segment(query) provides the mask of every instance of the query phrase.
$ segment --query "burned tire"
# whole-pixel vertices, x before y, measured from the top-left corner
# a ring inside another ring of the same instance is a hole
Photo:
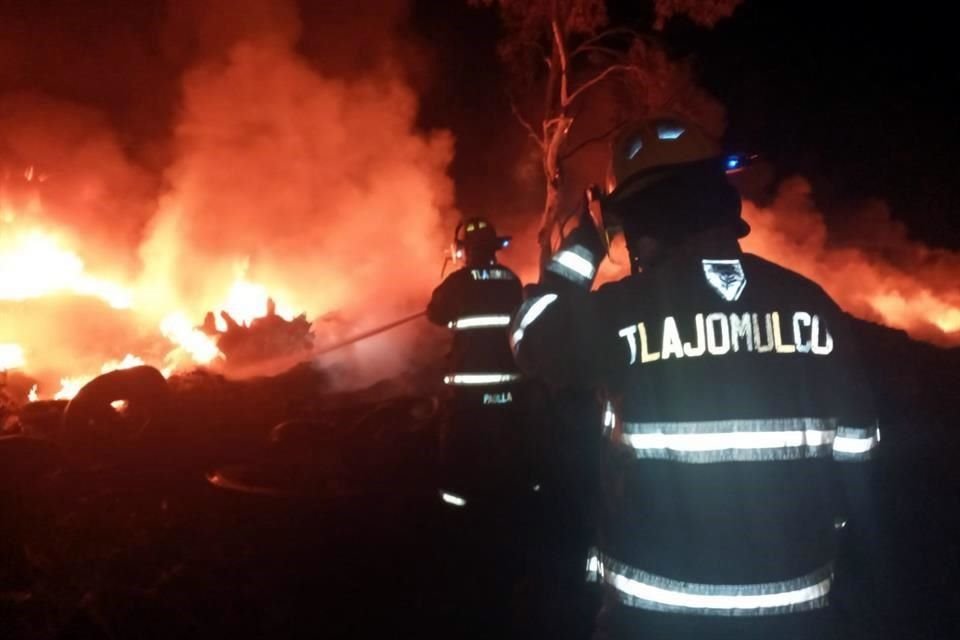
[[[170,392],[166,380],[157,369],[146,365],[107,373],[96,378],[83,387],[69,403],[64,411],[62,430],[64,438],[70,441],[103,440],[128,440],[137,438],[163,421],[170,403]],[[125,400],[126,406],[121,409],[114,408],[113,403]]]

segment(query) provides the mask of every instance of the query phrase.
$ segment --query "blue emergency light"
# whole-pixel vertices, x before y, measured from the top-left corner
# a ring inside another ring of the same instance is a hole
[[[727,173],[735,173],[740,171],[747,167],[757,156],[756,155],[738,154],[730,154],[724,160],[724,168]]]

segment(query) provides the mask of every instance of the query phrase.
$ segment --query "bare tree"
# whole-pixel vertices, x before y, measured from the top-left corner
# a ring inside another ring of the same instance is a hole
[[[516,86],[527,94],[542,90],[542,101],[535,118],[524,114],[516,100],[510,98],[514,114],[540,152],[545,183],[545,197],[539,236],[542,261],[549,258],[562,231],[565,217],[559,206],[563,162],[588,143],[603,139],[615,131],[615,125],[568,148],[568,139],[586,98],[598,85],[616,81],[620,96],[635,114],[637,110],[695,111],[691,116],[700,121],[723,121],[722,108],[697,88],[688,64],[670,60],[657,42],[656,31],[674,16],[685,16],[701,26],[709,27],[731,14],[741,0],[653,0],[651,27],[645,32],[609,25],[605,0],[469,0],[471,4],[498,7],[506,33],[500,45],[500,56],[512,70]]]

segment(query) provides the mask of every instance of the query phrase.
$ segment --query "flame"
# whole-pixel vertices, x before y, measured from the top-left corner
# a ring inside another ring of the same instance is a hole
[[[62,247],[55,236],[38,228],[9,234],[0,234],[0,300],[18,301],[61,293],[68,293],[99,298],[115,309],[128,309],[132,303],[132,294],[128,289],[116,283],[86,274],[83,260],[75,253]]]
[[[766,207],[744,200],[743,216],[751,227],[751,233],[741,241],[743,250],[759,255],[808,277],[823,287],[843,309],[859,317],[904,330],[914,338],[948,346],[960,345],[960,291],[956,284],[960,278],[960,253],[931,248],[909,239],[903,226],[895,223],[884,205],[874,203],[855,220],[856,240],[843,243],[832,240],[822,213],[814,207],[810,183],[801,178],[793,178],[782,183],[775,199]],[[600,265],[596,285],[620,279],[629,274],[629,258],[621,236],[617,236],[611,246],[608,258]],[[525,280],[536,278],[536,265],[530,261],[521,272]],[[527,233],[531,252],[536,251],[535,236]]]
[[[53,400],[67,400],[71,399],[89,382],[96,376],[79,376],[77,377],[66,377],[61,379],[61,389],[53,395]]]
[[[38,389],[38,385],[34,384],[28,393],[28,402],[35,402],[39,401]]]
[[[66,377],[61,379],[61,388],[54,396],[54,400],[68,400],[72,398],[88,383],[93,380],[96,376],[78,376],[76,377]],[[127,369],[143,365],[146,363],[140,358],[131,354],[126,354],[122,360],[118,361],[109,361],[103,365],[100,371],[100,375],[116,370]]]
[[[186,315],[182,312],[174,312],[164,318],[160,328],[163,335],[186,353],[198,364],[208,364],[223,356],[213,339],[201,331],[192,326]]]
[[[265,286],[247,280],[245,274],[248,263],[245,262],[239,269],[239,274],[228,292],[226,302],[218,311],[225,311],[242,326],[250,326],[253,320],[264,317],[268,314],[268,301],[270,297]],[[286,320],[292,320],[296,315],[289,307],[277,305],[274,313]],[[227,331],[227,322],[217,313],[215,317],[216,327],[219,331]]]
[[[88,273],[80,256],[63,245],[56,235],[36,228],[23,231],[5,231],[0,237],[0,301],[20,301],[62,294],[69,294],[96,298],[117,309],[132,308],[134,298],[133,289]],[[167,356],[167,362],[162,371],[166,377],[179,368],[196,364],[206,365],[223,356],[213,339],[192,325],[185,311],[176,311],[165,315],[159,324],[160,334],[175,345],[176,349]],[[243,263],[225,298],[225,302],[217,309],[228,312],[239,324],[249,326],[255,319],[267,315],[269,295],[265,285],[247,280],[246,273],[248,263]],[[14,343],[2,343],[0,347],[0,370],[23,367],[25,363],[22,346]],[[85,374],[61,377],[59,391],[54,395],[54,399],[70,399],[95,376]],[[122,361],[107,362],[101,369],[101,373],[145,364],[142,359],[128,354]],[[289,321],[295,316],[289,306],[277,306],[275,313]],[[5,205],[3,210],[11,222],[17,218],[12,207]],[[225,321],[217,315],[218,328],[223,332],[227,329]]]
[[[960,290],[956,286],[960,273],[960,254],[942,249],[933,249],[908,238],[904,227],[893,220],[887,208],[880,203],[873,203],[855,218],[856,240],[844,243],[832,240],[822,214],[813,206],[811,185],[806,181],[797,177],[783,183],[774,201],[767,208],[744,202],[744,217],[751,225],[753,232],[742,241],[744,249],[771,259],[816,281],[846,310],[860,317],[904,330],[913,337],[943,345],[960,345]]]
[[[385,322],[424,302],[435,283],[436,252],[446,235],[442,219],[455,215],[453,183],[448,174],[454,138],[444,130],[425,131],[418,121],[418,95],[385,48],[349,74],[301,55],[296,2],[254,0],[256,20],[221,21],[216,7],[194,2],[181,26],[207,44],[169,70],[175,102],[161,105],[163,139],[134,139],[134,131],[116,131],[97,105],[67,103],[50,96],[0,95],[0,287],[0,342],[22,345],[44,397],[62,378],[73,387],[114,354],[133,351],[167,373],[223,358],[216,340],[196,328],[209,310],[221,330],[226,329],[222,311],[244,326],[267,314],[268,292],[278,304],[269,310],[288,320],[301,313],[315,319],[330,314],[368,326]],[[350,361],[373,380],[405,370],[414,342],[398,337],[396,347]],[[232,270],[236,258],[251,255],[249,274]],[[126,311],[115,315],[93,299]],[[170,154],[149,153],[159,142]],[[373,250],[356,251],[358,237]]]
[[[960,331],[960,308],[950,308],[938,313],[936,313],[932,319],[933,323],[946,333],[952,333]]]
[[[11,369],[24,367],[25,363],[23,351],[19,345],[10,343],[0,343],[0,371],[5,371]]]
[[[884,292],[869,296],[866,300],[867,304],[883,318],[886,323],[892,326],[909,327],[922,319],[930,322],[943,332],[947,334],[960,330],[960,308],[951,306],[927,291],[919,291],[913,294],[904,295],[896,292]]]

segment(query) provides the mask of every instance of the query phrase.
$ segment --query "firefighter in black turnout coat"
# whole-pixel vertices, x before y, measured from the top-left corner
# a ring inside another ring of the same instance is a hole
[[[523,514],[539,488],[535,476],[532,434],[527,416],[528,391],[510,350],[507,331],[511,316],[522,301],[522,287],[517,275],[496,260],[496,252],[508,245],[509,239],[498,235],[490,222],[479,217],[463,221],[456,230],[454,252],[465,264],[436,288],[426,311],[431,322],[447,327],[454,333],[445,382],[450,410],[441,445],[441,483],[439,495],[451,526],[444,536],[443,552],[437,554],[439,582],[444,584],[439,615],[453,618],[454,628],[446,630],[455,637],[507,637],[514,616],[513,593],[524,573],[525,553]]]
[[[480,217],[464,221],[457,229],[455,250],[464,261],[464,266],[447,277],[434,292],[427,309],[428,318],[434,323],[449,327],[454,334],[445,383],[450,390],[451,416],[443,444],[443,458],[448,484],[441,495],[445,501],[456,507],[471,499],[471,493],[478,494],[503,489],[505,483],[513,483],[523,471],[522,457],[526,447],[521,440],[523,429],[521,376],[509,348],[507,329],[512,313],[522,301],[521,283],[512,271],[497,262],[496,252],[508,244],[509,239],[498,235],[490,222]]]
[[[834,561],[839,534],[855,536],[857,553],[870,556],[875,516],[865,475],[880,436],[845,316],[824,290],[808,279],[740,249],[738,240],[750,231],[740,216],[740,196],[728,181],[720,149],[693,125],[666,116],[628,127],[614,144],[607,195],[602,198],[603,225],[587,214],[552,259],[512,320],[510,340],[522,371],[558,384],[592,386],[605,393],[603,488],[598,544],[587,560],[588,578],[604,585],[605,603],[598,621],[597,637],[666,638],[829,638],[838,633],[832,598],[845,577]],[[633,274],[590,292],[610,229],[624,232]]]

